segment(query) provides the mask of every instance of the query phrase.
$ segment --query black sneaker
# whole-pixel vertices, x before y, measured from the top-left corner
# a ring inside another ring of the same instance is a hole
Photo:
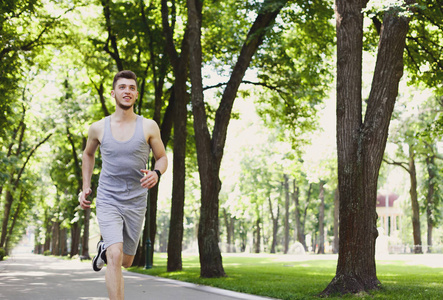
[[[106,250],[104,246],[104,242],[103,241],[99,241],[97,245],[97,255],[93,258],[92,263],[92,264],[94,271],[98,272],[99,271],[103,268],[104,264],[107,263],[106,256]]]

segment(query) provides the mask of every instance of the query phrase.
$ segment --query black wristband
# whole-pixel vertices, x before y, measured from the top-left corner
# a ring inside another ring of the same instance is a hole
[[[162,174],[161,173],[159,170],[155,169],[154,171],[156,172],[158,176],[158,180],[160,180]]]

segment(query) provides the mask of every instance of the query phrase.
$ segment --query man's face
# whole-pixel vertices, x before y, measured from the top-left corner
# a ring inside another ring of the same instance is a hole
[[[127,110],[131,108],[134,104],[137,99],[138,95],[137,86],[135,80],[131,79],[123,78],[119,78],[115,85],[115,89],[111,91],[111,96],[116,99],[116,103],[121,109]]]

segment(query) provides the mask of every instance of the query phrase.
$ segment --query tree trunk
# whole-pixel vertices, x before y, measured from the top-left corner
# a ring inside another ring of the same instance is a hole
[[[432,155],[426,157],[426,161],[428,176],[428,189],[426,199],[426,204],[427,226],[427,252],[430,253],[432,252],[432,244],[433,246],[432,238],[432,234],[434,223],[435,223],[433,214],[434,202],[434,198],[436,187],[437,174],[436,173],[435,157],[433,153]]]
[[[228,229],[229,237],[228,248],[228,252],[236,252],[235,241],[235,236],[234,232],[235,226],[235,218],[232,218],[230,215],[229,218],[229,227],[226,229]]]
[[[313,231],[311,239],[312,248],[312,252],[315,253],[317,249],[317,236],[316,231]]]
[[[260,253],[261,241],[261,229],[260,225],[261,221],[259,216],[256,221],[256,231],[254,247],[254,252],[256,253]]]
[[[90,259],[89,250],[89,230],[90,216],[91,210],[89,209],[85,209],[84,212],[84,223],[83,230],[82,243],[82,247],[81,256],[85,258],[86,259]]]
[[[201,33],[202,7],[202,1],[190,0],[188,4],[188,16],[190,65],[189,66],[191,82],[191,96],[194,119],[194,125],[198,165],[201,185],[201,210],[198,235],[201,269],[201,277],[218,277],[225,276],[218,244],[218,223],[219,193],[221,186],[219,172],[229,123],[233,105],[239,87],[252,58],[278,14],[287,1],[280,1],[268,0],[264,1],[255,21],[248,33],[221,99],[219,107],[216,113],[212,138],[209,132],[203,96],[202,77],[201,71],[202,65]]]
[[[8,189],[6,193],[4,208],[3,209],[2,231],[1,230],[0,247],[2,248],[6,248],[7,244],[6,246],[7,233],[9,217],[13,201],[14,200],[12,194]]]
[[[415,152],[414,148],[411,143],[409,146],[409,169],[408,167],[410,178],[410,192],[412,211],[412,222],[413,232],[414,246],[413,253],[422,253],[421,229],[420,228],[420,212],[418,200],[417,189],[417,178],[415,162]]]
[[[321,203],[320,202],[319,213],[319,243],[318,254],[325,254],[325,242],[324,221],[324,212],[325,208],[324,197],[324,182],[320,180],[320,189],[319,196]]]
[[[201,265],[200,276],[209,278],[226,276],[223,267],[221,253],[218,245],[219,239],[218,204],[219,206],[218,195],[221,185],[219,178],[219,166],[213,156],[209,132],[206,121],[206,115],[203,98],[203,93],[201,69],[202,64],[201,33],[201,19],[202,3],[195,0],[188,1],[189,41],[191,90],[191,96],[193,108],[195,133],[196,137],[197,155],[201,186],[201,201],[200,216],[198,232],[198,240],[200,264]]]
[[[123,61],[120,57],[117,42],[117,36],[112,27],[113,23],[111,19],[110,0],[102,0],[103,12],[105,19],[105,26],[108,33],[108,37],[103,48],[111,57],[115,61],[118,71],[124,70]],[[109,44],[111,44],[111,49],[109,49]]]
[[[233,237],[234,235],[234,220],[227,212],[225,208],[223,208],[223,213],[225,224],[226,230],[226,234],[227,252],[229,253],[234,252],[234,245],[233,247],[234,242],[235,242]]]
[[[276,216],[274,215],[272,203],[270,197],[268,197],[269,206],[270,210],[270,213],[272,221],[272,241],[270,253],[276,253],[277,238],[278,228],[278,223],[280,207],[279,206],[277,201],[277,211]]]
[[[295,205],[295,215],[297,234],[297,239],[303,246],[305,251],[307,251],[306,239],[305,237],[304,228],[303,223],[304,225],[304,221],[301,220],[301,209],[299,201],[299,189],[296,185],[295,179],[293,182],[293,197]],[[310,194],[311,187],[309,189],[309,193],[307,194]],[[309,200],[309,195],[308,197],[308,202]]]
[[[60,222],[57,221],[52,223],[52,236],[51,251],[52,255],[59,256],[61,252],[60,250],[59,243],[60,239],[59,238],[60,226]]]
[[[66,256],[68,255],[67,242],[67,230],[66,228],[62,228],[60,231],[60,241],[59,241],[61,253],[59,254],[62,256]]]
[[[333,253],[335,254],[339,252],[339,196],[338,187],[335,191],[334,196],[334,230],[333,228],[334,233],[333,248]]]
[[[170,226],[167,250],[168,255],[167,266],[167,271],[175,271],[182,270],[182,252],[184,207],[185,197],[185,174],[186,170],[185,166],[187,131],[187,108],[188,100],[187,87],[189,50],[188,43],[188,29],[186,29],[182,42],[180,57],[175,49],[172,31],[169,26],[168,17],[168,6],[166,0],[162,0],[162,9],[163,31],[166,37],[166,47],[171,64],[173,68],[175,80],[173,86],[175,98],[174,120],[173,171],[173,184],[171,206]]]
[[[20,198],[19,203],[18,203],[13,216],[12,219],[11,226],[10,224],[9,228],[5,243],[5,248],[4,248],[7,254],[9,253],[9,242],[11,235],[12,237],[14,227],[15,227],[16,222],[18,219],[19,214],[21,210],[22,204],[24,200],[25,194],[24,190],[22,189],[20,193]]]
[[[284,175],[284,180],[285,200],[285,214],[284,233],[284,254],[287,254],[289,249],[289,206],[290,202],[289,195],[289,179],[287,175]]]
[[[70,256],[71,258],[74,256],[79,254],[80,234],[80,225],[78,221],[71,225],[71,245]]]
[[[149,234],[152,247],[151,249],[151,253],[149,254],[151,262],[153,263],[154,261],[153,257],[154,251],[153,252],[156,237],[157,227],[157,211],[158,189],[158,185],[157,185],[150,189],[149,194],[150,209],[149,210],[149,221],[150,225],[149,226],[150,230]]]
[[[320,295],[325,296],[335,294],[358,293],[380,288],[380,282],[376,276],[375,253],[375,241],[378,234],[376,226],[377,217],[376,210],[377,180],[386,144],[390,120],[398,92],[398,84],[403,72],[403,55],[409,19],[392,9],[385,13],[379,44],[376,64],[364,122],[362,122],[362,86],[363,9],[367,1],[336,0],[337,40],[337,134],[338,176],[340,200],[339,254],[336,275],[329,285]]]

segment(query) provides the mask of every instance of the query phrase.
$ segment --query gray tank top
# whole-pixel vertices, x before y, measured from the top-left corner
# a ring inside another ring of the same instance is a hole
[[[100,147],[102,162],[102,168],[99,179],[99,183],[97,191],[97,206],[101,203],[107,203],[117,205],[121,204],[128,205],[133,205],[136,207],[141,207],[146,206],[147,189],[140,186],[140,180],[144,174],[140,172],[140,169],[146,169],[146,165],[149,158],[150,147],[145,138],[143,131],[143,117],[137,115],[135,132],[129,140],[125,141],[117,141],[112,135],[110,121],[110,116],[105,118],[104,132]]]

